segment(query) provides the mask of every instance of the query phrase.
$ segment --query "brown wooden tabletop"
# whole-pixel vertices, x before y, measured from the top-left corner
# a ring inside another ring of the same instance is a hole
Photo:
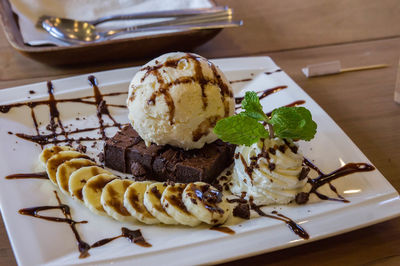
[[[224,30],[215,38],[193,51],[208,58],[257,55],[268,55],[302,87],[336,122],[399,192],[400,188],[400,106],[393,101],[393,97],[400,52],[400,0],[310,0],[306,1],[290,0],[283,1],[263,0],[240,1],[218,0],[217,4],[226,5],[234,8],[237,17],[243,19],[245,24],[242,28]],[[292,264],[339,265],[400,265],[400,217],[386,222],[337,236],[296,247],[231,262],[230,265],[265,264],[287,265]],[[147,59],[135,61],[122,61],[72,66],[48,66],[25,57],[13,49],[6,40],[4,34],[0,31],[0,88],[4,88],[79,74],[143,64]],[[364,71],[307,79],[301,72],[301,68],[309,64],[340,59],[343,67],[383,63],[390,64],[388,68]],[[15,259],[2,221],[0,221],[0,265],[16,265]]]

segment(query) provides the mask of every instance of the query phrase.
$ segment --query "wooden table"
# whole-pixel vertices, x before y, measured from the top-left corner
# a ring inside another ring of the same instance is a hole
[[[306,1],[290,0],[282,1],[264,0],[242,1],[217,0],[218,4],[228,5],[234,8],[237,15],[246,22],[243,28],[225,30],[214,39],[194,51],[208,58],[237,56],[270,55],[339,125],[398,191],[400,188],[400,105],[394,104],[393,95],[400,52],[400,4],[398,0],[334,0],[310,0]],[[338,236],[296,247],[244,259],[229,263],[230,265],[257,264],[273,264],[282,265],[293,264],[340,265],[361,265],[400,264],[400,217],[380,224]],[[12,49],[5,39],[4,34],[0,32],[0,88],[4,88],[68,76],[141,64],[145,61],[124,61],[82,66],[56,67],[47,66],[24,57]],[[327,61],[336,59],[341,60],[343,67],[382,63],[390,64],[389,68],[306,79],[300,69],[308,64]],[[12,265],[16,264],[3,224],[0,221],[0,265]]]

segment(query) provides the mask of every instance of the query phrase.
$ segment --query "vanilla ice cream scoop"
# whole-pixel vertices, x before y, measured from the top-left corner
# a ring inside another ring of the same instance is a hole
[[[307,175],[310,169],[303,166],[303,155],[298,152],[297,146],[292,143],[288,143],[279,138],[261,140],[249,146],[242,145],[237,147],[235,151],[235,160],[230,189],[233,194],[243,197],[248,200],[252,199],[255,204],[286,204],[295,199],[296,195],[303,190],[307,182]]]
[[[199,55],[188,53],[177,52],[165,54],[147,63],[134,77],[130,85],[127,103],[129,111],[129,118],[133,127],[138,133],[148,146],[152,143],[160,145],[167,144],[187,150],[201,148],[207,143],[214,142],[217,138],[212,130],[218,120],[233,115],[234,111],[234,101],[232,89],[224,75],[215,65]]]

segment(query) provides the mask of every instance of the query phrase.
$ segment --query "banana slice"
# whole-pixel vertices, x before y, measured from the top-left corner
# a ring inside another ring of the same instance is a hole
[[[115,219],[122,222],[133,222],[136,220],[128,211],[124,206],[123,202],[124,200],[124,195],[127,189],[134,181],[129,180],[115,179],[107,184],[103,189],[101,196],[101,203],[104,209],[107,213],[109,215]]]
[[[222,193],[215,188],[208,184],[203,182],[197,182],[188,184],[183,192],[182,196],[182,200],[188,211],[194,215],[199,220],[208,224],[215,225],[224,223],[228,217],[230,212],[230,206],[225,197]]]
[[[143,203],[144,194],[147,188],[152,182],[148,181],[142,182],[133,182],[127,189],[124,195],[124,205],[130,214],[140,221],[146,224],[156,224],[161,222],[156,218],[148,211]]]
[[[98,166],[86,166],[88,167],[83,167],[73,172],[70,176],[68,184],[69,194],[75,199],[82,203],[83,203],[83,199],[82,190],[87,181],[88,180],[93,177],[99,174],[108,174],[112,175],[112,173]]]
[[[178,222],[169,215],[164,209],[161,203],[161,197],[163,193],[167,186],[162,183],[159,182],[148,185],[146,191],[145,190],[143,201],[144,205],[151,214],[157,219],[161,222],[165,224],[178,224]]]
[[[101,203],[101,196],[103,188],[110,182],[117,178],[116,176],[108,174],[99,174],[89,179],[83,187],[82,193],[85,206],[89,208],[94,213],[99,215],[108,216],[103,207]]]
[[[83,154],[76,151],[60,151],[60,152],[54,155],[47,160],[46,167],[46,171],[50,180],[56,185],[58,186],[57,180],[56,177],[57,170],[60,165],[65,162],[75,158],[82,158],[89,159],[89,157]]]
[[[96,163],[92,161],[87,159],[82,158],[78,158],[76,159],[72,159],[61,164],[58,168],[56,173],[56,177],[57,183],[60,189],[64,194],[69,195],[70,195],[69,188],[69,180],[72,173],[77,170],[83,167],[88,166],[92,166]]]
[[[189,212],[186,207],[182,201],[182,194],[187,184],[175,184],[173,185],[168,185],[164,191],[162,195],[161,200],[162,205],[167,213],[172,217],[179,223],[184,225],[193,226],[193,227],[198,225],[202,222]]]
[[[58,153],[61,151],[73,151],[75,150],[71,147],[67,146],[53,146],[44,149],[39,156],[39,160],[45,165],[49,158]]]

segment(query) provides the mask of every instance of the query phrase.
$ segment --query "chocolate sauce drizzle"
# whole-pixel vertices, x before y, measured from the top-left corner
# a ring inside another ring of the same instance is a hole
[[[234,80],[228,82],[231,84],[237,83],[248,82],[252,80],[252,78],[244,78],[246,79]]]
[[[80,224],[87,223],[87,221],[77,221],[73,220],[71,215],[70,208],[68,205],[62,203],[56,191],[54,191],[55,196],[59,204],[54,206],[42,206],[20,209],[19,212],[20,214],[42,219],[49,221],[56,222],[61,222],[69,224],[72,231],[76,239],[78,245],[78,249],[80,253],[79,258],[85,258],[91,255],[88,252],[90,248],[91,248],[89,244],[83,241],[76,227],[76,224]],[[57,209],[61,210],[65,218],[56,217],[52,216],[44,216],[39,214],[39,212],[47,210],[51,210],[53,209]]]
[[[323,173],[319,168],[312,163],[312,162],[305,158],[303,164],[309,167],[315,171],[320,175],[313,179],[309,178],[307,182],[311,184],[311,188],[309,192],[303,192],[299,193],[296,197],[296,202],[299,204],[305,204],[309,199],[309,194],[315,194],[319,199],[324,200],[340,201],[341,202],[348,203],[349,201],[344,198],[339,194],[337,190],[330,182],[338,178],[358,172],[366,172],[375,170],[375,167],[369,164],[365,163],[348,163],[332,172],[327,174]],[[317,191],[317,189],[326,184],[329,184],[330,189],[335,192],[338,198],[333,198],[323,194]]]
[[[85,224],[89,222],[85,221],[77,221],[73,220],[71,215],[70,208],[68,205],[62,203],[56,191],[54,191],[55,196],[58,202],[58,205],[50,206],[40,206],[21,209],[19,211],[20,214],[30,216],[41,219],[54,222],[65,223],[69,224],[72,231],[77,241],[78,249],[80,253],[79,258],[81,259],[90,256],[89,251],[90,249],[102,246],[114,240],[119,238],[124,237],[130,240],[131,242],[143,247],[149,247],[153,246],[146,241],[141,233],[140,229],[135,230],[131,230],[125,227],[121,227],[122,234],[114,237],[102,239],[98,241],[91,245],[84,241],[80,235],[76,227],[77,224]],[[39,214],[42,211],[53,210],[58,209],[62,211],[64,218],[57,217],[53,216],[47,216]]]
[[[284,107],[294,107],[305,104],[305,101],[303,100],[298,100],[296,101],[295,101],[291,103],[284,105]],[[268,112],[266,114],[269,118],[272,114],[272,111]]]
[[[121,128],[121,124],[116,121],[111,115],[109,111],[109,107],[126,108],[126,105],[107,104],[104,97],[118,96],[119,95],[126,94],[126,92],[117,92],[102,94],[98,86],[96,78],[93,76],[89,76],[88,79],[93,89],[93,95],[76,98],[56,99],[54,95],[54,87],[51,81],[47,82],[48,94],[48,99],[44,100],[18,103],[0,106],[0,112],[5,113],[9,112],[13,108],[26,106],[30,108],[30,112],[36,133],[35,135],[31,135],[22,133],[16,133],[15,135],[23,139],[39,144],[42,148],[48,144],[52,144],[56,145],[60,143],[66,143],[70,145],[74,142],[105,140],[106,138],[105,129],[111,127],[116,127]],[[99,123],[99,127],[84,128],[67,131],[60,117],[60,113],[58,108],[58,104],[67,102],[82,103],[96,106],[96,113]],[[41,134],[39,130],[39,125],[35,113],[35,106],[46,105],[49,107],[50,124],[46,128],[51,132],[48,134]],[[95,130],[99,130],[101,137],[99,138],[91,138],[87,137],[73,138],[71,135]],[[108,116],[113,123],[111,124],[104,124],[103,116]],[[60,132],[57,132],[58,127]]]
[[[46,172],[43,172],[39,173],[22,173],[9,175],[4,178],[6,179],[48,179],[48,176]]]
[[[232,235],[235,234],[235,231],[228,227],[224,226],[216,225],[218,226],[214,226],[210,228],[209,229],[209,230],[218,231],[223,233]]]
[[[282,86],[278,86],[273,88],[266,89],[262,91],[258,91],[257,94],[259,98],[260,101],[270,95],[278,92],[282,90],[287,88],[287,86],[283,85]],[[241,104],[244,99],[244,96],[239,96],[241,97],[235,97],[235,104],[236,102],[235,110],[237,110],[241,108]],[[305,103],[305,101],[303,100],[299,100],[297,101],[296,101],[286,105],[285,106],[289,107],[301,105]],[[271,115],[272,111],[267,113],[265,113],[269,116]]]
[[[264,72],[264,74],[269,75],[273,74],[274,73],[280,72],[283,70],[279,69],[276,69],[276,70],[268,72]]]
[[[252,78],[243,78],[245,79],[235,80],[229,81],[231,85],[232,84],[237,83],[248,82],[254,79]],[[276,70],[269,72],[264,72],[265,75],[269,75],[283,71],[280,69],[276,69]],[[254,75],[253,73],[250,75]]]
[[[258,91],[257,94],[259,97],[259,99],[260,101],[266,97],[272,94],[280,91],[287,88],[286,84],[281,86],[279,86],[272,88],[266,89],[262,91]],[[235,103],[240,105],[244,98],[244,96],[240,96],[242,97],[235,97]]]
[[[116,239],[124,237],[128,239],[131,242],[143,247],[152,247],[152,245],[146,241],[141,233],[140,229],[135,230],[131,230],[125,227],[121,227],[121,235],[115,236],[116,237],[107,238],[100,240],[91,245],[91,248],[94,248],[102,246]]]
[[[287,225],[295,234],[304,239],[309,239],[309,234],[299,225],[291,219],[282,214],[279,213],[275,211],[272,212],[273,215],[267,214],[261,210],[261,206],[257,205],[253,203],[250,203],[251,209],[255,211],[261,216],[278,220],[285,222]]]

